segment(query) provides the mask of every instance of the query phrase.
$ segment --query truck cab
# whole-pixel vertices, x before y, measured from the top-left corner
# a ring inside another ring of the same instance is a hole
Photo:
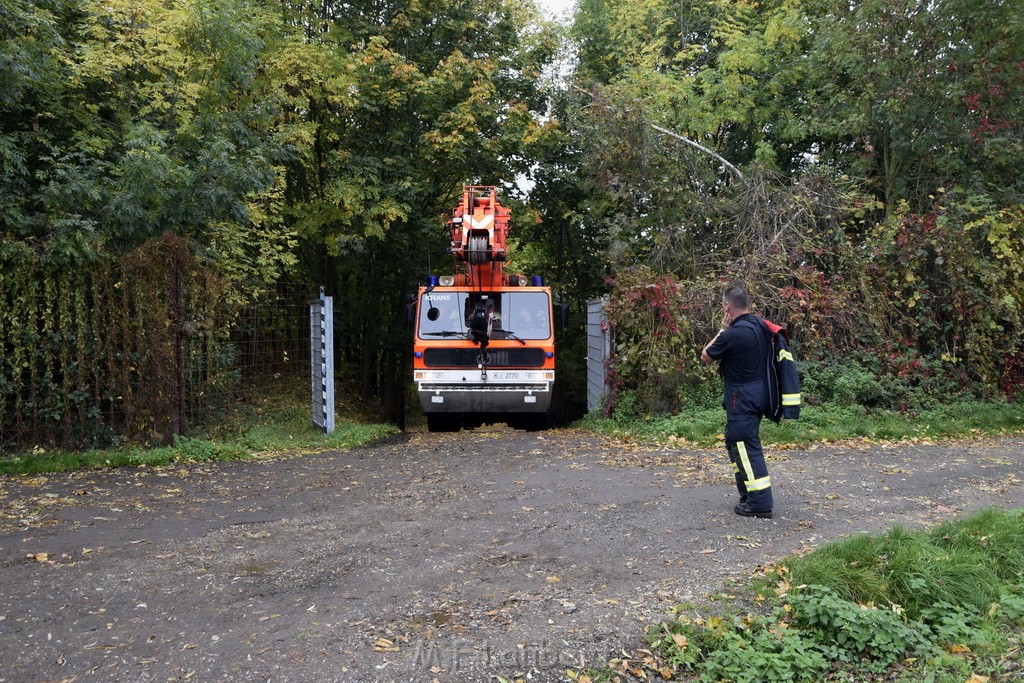
[[[545,427],[555,375],[551,293],[549,288],[532,286],[479,291],[464,287],[420,287],[418,299],[414,348],[414,376],[421,404],[431,431],[450,431],[498,422],[525,429],[539,429]],[[483,347],[473,339],[473,315],[483,309],[490,309],[492,324],[487,345]]]

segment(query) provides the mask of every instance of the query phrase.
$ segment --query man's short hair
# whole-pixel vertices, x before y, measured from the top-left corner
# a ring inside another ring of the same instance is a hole
[[[732,286],[726,289],[723,295],[723,300],[727,301],[735,308],[739,310],[747,310],[749,307],[749,300],[747,292],[743,286]]]

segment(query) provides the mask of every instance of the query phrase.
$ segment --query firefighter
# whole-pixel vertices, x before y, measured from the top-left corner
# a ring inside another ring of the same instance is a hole
[[[726,445],[734,470],[741,501],[733,508],[737,515],[767,518],[772,518],[773,499],[770,479],[759,436],[760,421],[767,407],[769,387],[766,380],[771,346],[761,330],[760,320],[749,312],[748,294],[744,288],[736,286],[727,289],[723,295],[723,310],[722,329],[702,350],[701,359],[706,365],[719,360],[725,387],[724,407],[727,415],[725,434]]]

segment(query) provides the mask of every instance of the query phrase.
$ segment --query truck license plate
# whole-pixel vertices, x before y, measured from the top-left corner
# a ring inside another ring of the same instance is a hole
[[[517,380],[521,379],[521,373],[513,371],[493,371],[489,374],[491,374],[492,378],[498,380]]]

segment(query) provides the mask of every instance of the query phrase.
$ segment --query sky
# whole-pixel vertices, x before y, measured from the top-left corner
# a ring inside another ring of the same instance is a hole
[[[575,0],[537,0],[538,3],[548,16],[559,18],[569,9],[575,4]]]

